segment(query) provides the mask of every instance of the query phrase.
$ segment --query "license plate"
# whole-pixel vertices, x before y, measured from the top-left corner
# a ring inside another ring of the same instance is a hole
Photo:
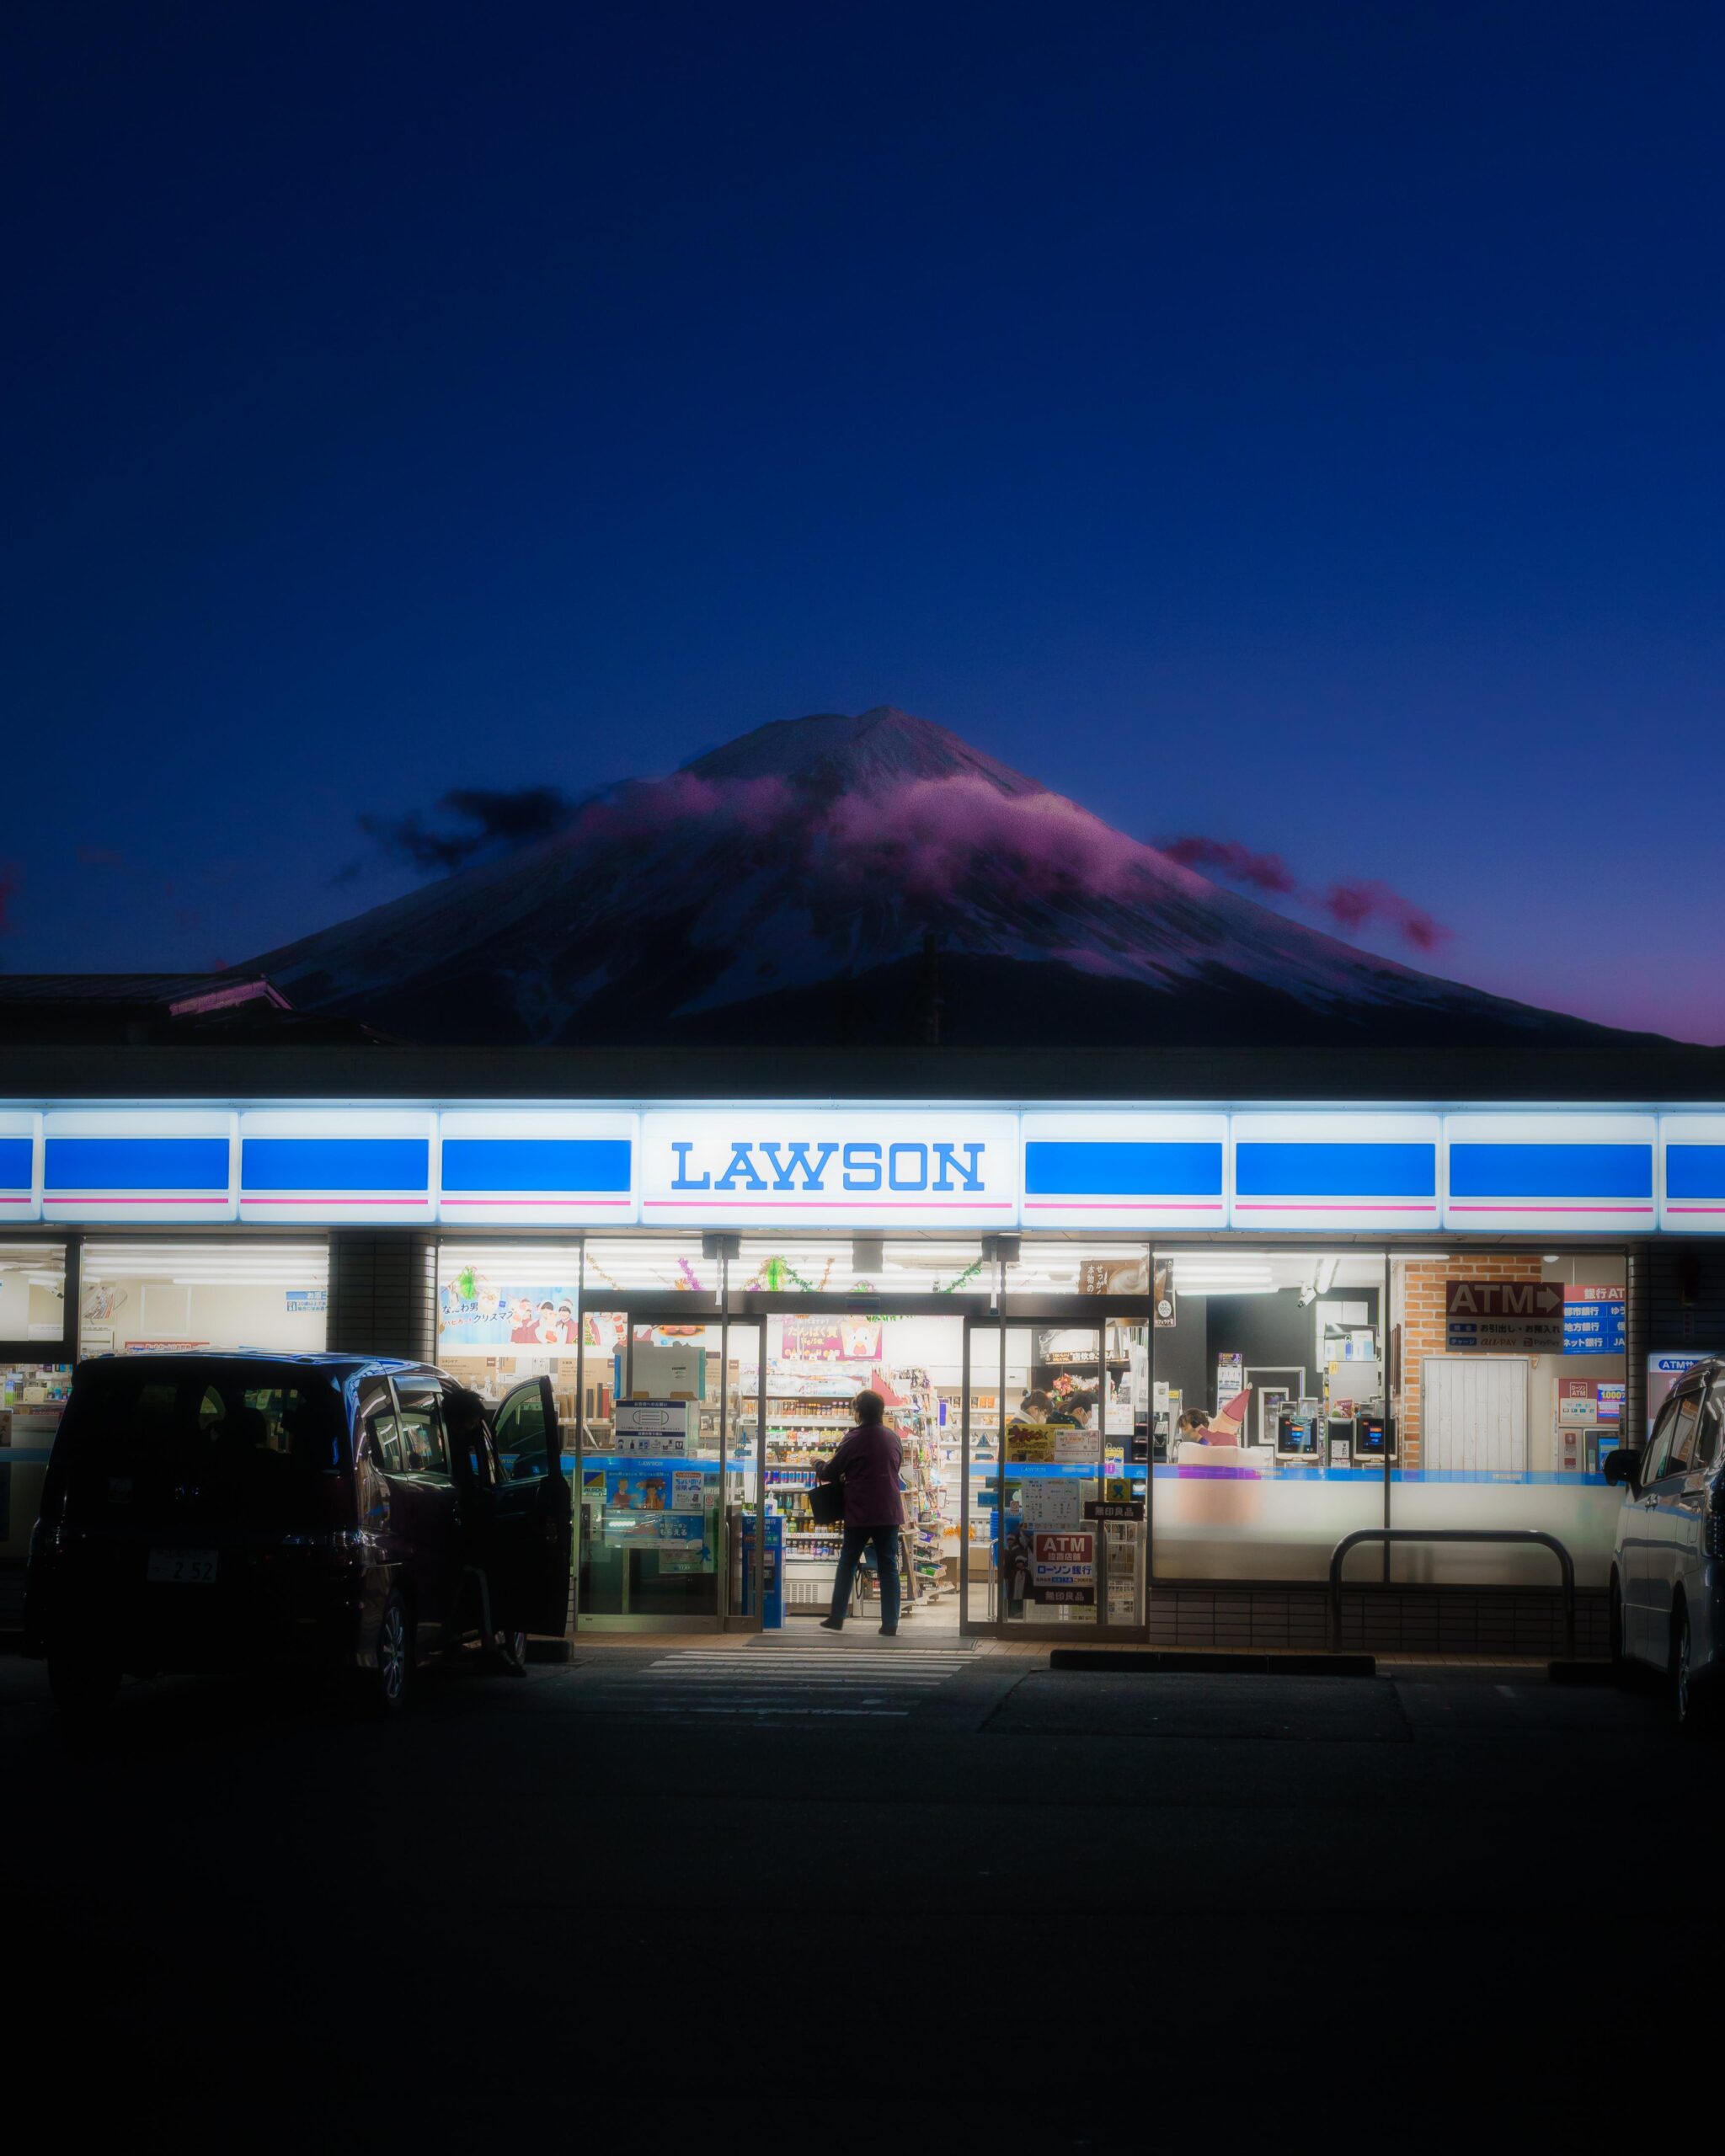
[[[216,1577],[217,1554],[213,1549],[152,1548],[148,1555],[147,1577],[148,1582],[181,1584],[214,1584]]]

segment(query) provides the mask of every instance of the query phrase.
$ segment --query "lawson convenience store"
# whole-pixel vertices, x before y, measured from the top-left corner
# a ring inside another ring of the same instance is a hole
[[[916,1628],[1078,1638],[1316,1644],[1332,1550],[1356,1530],[1539,1528],[1573,1554],[1588,1640],[1599,1630],[1619,1493],[1602,1480],[1604,1454],[1645,1422],[1673,1369],[1711,1350],[1715,1243],[1725,1226],[1725,1109],[1668,1106],[965,1102],[316,1101],[34,1100],[0,1107],[0,1551],[19,1566],[73,1360],[185,1344],[289,1353],[333,1348],[432,1358],[487,1392],[542,1369],[556,1387],[581,1524],[571,1622],[592,1631],[793,1624],[825,1607],[835,1549],[808,1515],[806,1492],[862,1385],[883,1390],[906,1442],[906,1564]],[[1538,1547],[1369,1543],[1348,1561],[1348,1631],[1384,1645],[1546,1647],[1556,1643],[1550,1556]]]

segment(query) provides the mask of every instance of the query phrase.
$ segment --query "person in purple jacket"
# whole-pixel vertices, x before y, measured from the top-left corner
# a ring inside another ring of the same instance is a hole
[[[881,1588],[883,1636],[895,1636],[900,1617],[900,1590],[898,1550],[904,1513],[899,1485],[903,1449],[898,1434],[884,1423],[885,1403],[879,1393],[864,1390],[852,1403],[857,1422],[817,1472],[819,1480],[841,1481],[844,1492],[844,1533],[829,1617],[821,1620],[823,1628],[841,1631],[859,1562],[870,1542],[873,1544]]]

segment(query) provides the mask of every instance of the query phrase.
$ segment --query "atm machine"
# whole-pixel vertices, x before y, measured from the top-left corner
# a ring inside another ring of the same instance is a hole
[[[1358,1412],[1354,1418],[1354,1429],[1352,1453],[1354,1461],[1370,1464],[1395,1457],[1395,1447],[1389,1432],[1386,1417],[1381,1407]]]
[[[1322,1463],[1324,1422],[1322,1403],[1311,1400],[1286,1399],[1277,1406],[1275,1416],[1275,1455],[1278,1460],[1295,1464],[1316,1465]]]

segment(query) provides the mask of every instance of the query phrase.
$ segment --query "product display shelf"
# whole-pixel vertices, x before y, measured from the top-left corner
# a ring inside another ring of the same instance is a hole
[[[783,1515],[787,1609],[825,1609],[829,1602],[841,1548],[841,1528],[817,1526],[808,1503],[819,1465],[827,1460],[853,1422],[848,1405],[866,1380],[818,1377],[793,1380],[785,1374],[769,1373],[761,1402],[767,1506]]]

